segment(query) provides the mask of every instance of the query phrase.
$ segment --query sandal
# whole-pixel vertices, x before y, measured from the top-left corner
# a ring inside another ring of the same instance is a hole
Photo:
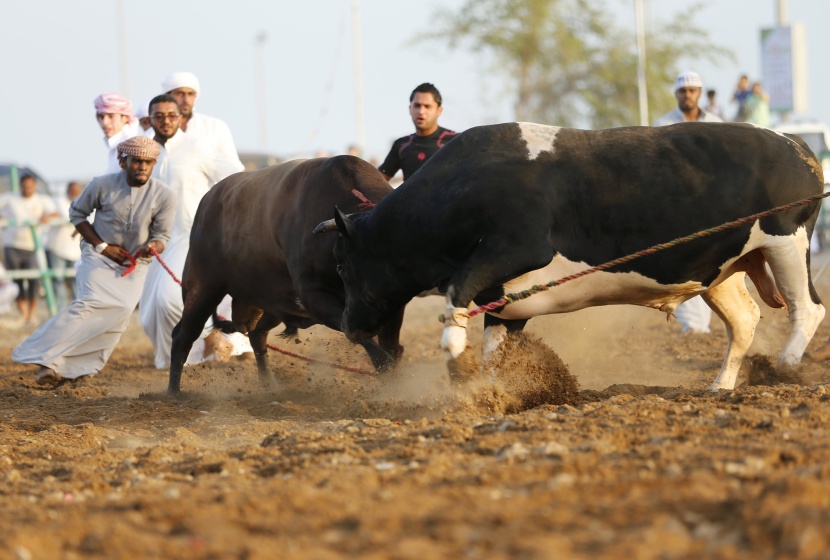
[[[63,378],[53,370],[45,367],[41,367],[38,371],[36,375],[35,382],[41,385],[55,385],[59,383]]]

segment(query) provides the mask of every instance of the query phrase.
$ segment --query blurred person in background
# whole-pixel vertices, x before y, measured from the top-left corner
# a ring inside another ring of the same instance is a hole
[[[33,175],[25,174],[20,177],[20,194],[6,193],[0,196],[0,216],[15,223],[3,232],[5,264],[11,270],[38,270],[35,240],[31,226],[22,224],[41,224],[58,216],[55,206],[50,197],[36,192],[36,179]],[[16,301],[23,326],[28,326],[36,320],[36,309],[40,286],[40,281],[36,278],[15,280],[19,290]]]
[[[688,71],[682,73],[675,79],[674,94],[677,101],[677,108],[659,117],[654,121],[653,126],[663,126],[685,122],[723,122],[721,118],[699,107],[703,83],[701,77],[695,72]]]
[[[732,101],[737,103],[738,107],[736,115],[733,120],[736,122],[744,122],[746,119],[745,103],[747,98],[751,92],[747,75],[741,75],[734,91]]]
[[[144,134],[152,137],[154,135],[154,131],[152,131],[152,127],[149,115],[149,108],[148,110],[149,100],[136,107],[136,116],[140,127],[139,134],[144,133],[150,132],[150,134]]]
[[[59,217],[67,223],[53,226],[49,232],[46,244],[46,255],[49,266],[57,276],[52,279],[57,309],[63,309],[77,296],[76,279],[64,277],[68,270],[74,270],[75,263],[81,257],[80,239],[75,228],[69,221],[70,206],[73,201],[78,198],[83,190],[83,186],[77,182],[72,181],[67,184],[66,194],[55,197],[54,202]]]
[[[712,113],[700,108],[698,104],[701,96],[703,85],[701,77],[696,72],[688,71],[680,74],[675,80],[674,91],[678,107],[672,111],[657,118],[652,126],[664,126],[686,122],[722,122],[721,118]],[[681,325],[683,334],[688,332],[706,334],[710,333],[710,326],[712,310],[700,296],[696,296],[679,305],[675,311],[675,317]]]
[[[138,134],[138,121],[135,116],[131,102],[118,93],[104,92],[94,100],[97,121],[104,134],[104,142],[108,149],[108,155],[106,173],[116,173],[121,170],[116,149],[119,143]]]
[[[438,119],[443,111],[441,94],[432,83],[422,83],[413,90],[410,96],[409,113],[416,130],[413,134],[395,140],[385,160],[378,168],[388,181],[401,169],[404,181],[413,174],[444,145],[455,136],[457,132],[438,126]]]
[[[746,97],[745,106],[745,121],[763,127],[769,127],[770,123],[769,98],[768,94],[763,89],[760,82],[753,83],[750,95]]]
[[[180,128],[190,136],[198,137],[208,142],[221,154],[230,159],[239,158],[230,129],[225,122],[217,118],[195,111],[195,104],[201,90],[199,80],[192,72],[175,72],[168,75],[161,84],[162,91],[172,96],[178,104],[181,115]]]
[[[0,278],[0,314],[4,314],[8,313],[12,306],[12,304],[16,299],[19,292],[19,287],[14,281],[7,279]],[[1,261],[0,262],[0,277],[6,274],[6,270]]]
[[[724,115],[721,109],[718,105],[716,101],[716,90],[710,88],[707,92],[707,103],[704,109],[707,112],[715,115],[723,120],[724,120]]]

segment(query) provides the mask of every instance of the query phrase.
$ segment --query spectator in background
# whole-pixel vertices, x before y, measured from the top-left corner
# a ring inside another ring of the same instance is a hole
[[[117,145],[121,142],[138,134],[138,122],[134,114],[132,105],[129,100],[117,93],[105,92],[98,96],[94,101],[96,113],[96,118],[105,136],[104,141],[108,149],[108,156],[106,173],[116,173],[121,170],[117,155]]]
[[[152,127],[148,108],[149,100],[136,107],[136,115],[140,127],[139,134],[143,131],[145,133],[149,132],[150,133],[145,135],[153,137],[154,133],[151,129]]]
[[[441,93],[432,83],[422,83],[411,92],[409,108],[410,116],[416,129],[415,133],[395,140],[389,153],[384,161],[378,168],[388,181],[396,174],[398,170],[402,170],[404,181],[414,173],[445,144],[455,136],[457,132],[438,126],[438,120],[443,110]]]
[[[189,72],[176,72],[167,76],[161,84],[162,91],[172,96],[178,104],[181,115],[181,121],[178,126],[190,136],[197,137],[209,143],[221,154],[227,159],[239,159],[230,129],[226,123],[220,119],[195,112],[195,103],[200,93],[200,84],[196,76]]]
[[[738,109],[734,121],[737,122],[744,122],[746,119],[745,103],[747,98],[751,92],[747,75],[741,75],[739,81],[733,94],[732,101],[738,103]]]
[[[25,174],[20,177],[20,194],[6,193],[0,196],[0,216],[15,223],[4,230],[5,264],[11,270],[38,270],[35,240],[31,226],[21,224],[40,224],[58,216],[55,206],[50,197],[36,192],[36,179],[31,175]],[[15,280],[19,290],[16,301],[23,325],[28,326],[35,321],[37,300],[40,284],[37,278]]]
[[[19,287],[14,281],[0,278],[0,314],[5,314],[10,310],[12,302],[15,301],[19,292]],[[1,261],[0,264],[0,277],[6,274],[6,270]]]
[[[685,122],[722,122],[721,118],[703,109],[699,109],[698,103],[701,96],[703,83],[701,78],[696,72],[683,72],[675,80],[675,94],[678,104],[678,108],[660,117],[654,122],[653,126],[663,126]],[[682,327],[682,332],[710,333],[711,309],[700,296],[696,296],[679,305],[675,311],[675,316]]]
[[[722,120],[724,119],[723,113],[716,101],[716,90],[710,88],[707,92],[707,104],[704,108],[705,111],[718,117]]]
[[[67,306],[77,295],[76,281],[74,277],[68,279],[64,276],[68,270],[74,269],[75,263],[81,256],[80,240],[77,236],[75,227],[69,222],[71,203],[80,196],[84,188],[80,183],[72,181],[68,183],[65,196],[57,196],[54,201],[57,213],[61,219],[65,220],[66,224],[53,226],[49,232],[46,247],[46,255],[50,267],[56,275],[52,280],[58,310]]]
[[[675,81],[675,95],[678,105],[676,109],[657,118],[652,126],[664,126],[684,122],[722,122],[721,118],[699,107],[699,101],[701,96],[703,83],[701,77],[695,72],[688,71],[680,74]]]
[[[761,82],[754,82],[750,94],[746,99],[745,104],[745,121],[763,127],[769,127],[770,123],[769,97],[762,87]]]

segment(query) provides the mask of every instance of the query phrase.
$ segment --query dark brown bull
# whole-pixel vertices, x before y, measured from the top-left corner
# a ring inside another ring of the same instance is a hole
[[[190,247],[183,274],[183,315],[173,333],[168,393],[179,394],[183,366],[192,346],[212,313],[227,293],[233,298],[232,324],[235,330],[248,334],[256,357],[260,378],[264,383],[270,379],[266,356],[266,340],[270,330],[284,322],[286,336],[296,335],[297,329],[320,324],[339,331],[345,300],[344,288],[336,269],[333,253],[336,236],[313,235],[314,226],[331,216],[331,207],[337,206],[347,212],[360,212],[362,201],[352,192],[354,188],[374,203],[393,190],[381,174],[367,162],[351,155],[288,162],[261,170],[235,174],[216,184],[200,203],[193,224]],[[379,331],[378,343],[371,339],[361,342],[378,372],[392,366],[402,353],[399,337],[403,314],[402,310]]]

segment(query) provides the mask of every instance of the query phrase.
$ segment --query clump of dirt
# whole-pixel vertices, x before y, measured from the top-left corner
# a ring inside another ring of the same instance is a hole
[[[761,355],[757,355],[746,358],[746,362],[748,367],[748,378],[747,385],[752,386],[762,385],[767,386],[781,384],[792,384],[799,385],[803,384],[802,378],[796,368],[788,366],[776,366],[773,361],[769,356]]]
[[[467,383],[481,376],[481,364],[479,359],[480,353],[469,348],[458,357],[447,361],[447,367],[451,382],[458,384]]]
[[[563,405],[573,405],[581,402],[579,383],[559,356],[538,337],[523,332],[508,335],[487,365],[495,374],[496,380],[492,393],[484,396],[484,403],[497,412],[510,413],[518,412],[546,404]]]

